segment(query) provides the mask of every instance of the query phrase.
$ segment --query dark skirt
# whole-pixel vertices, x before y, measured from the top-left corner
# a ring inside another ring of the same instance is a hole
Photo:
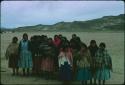
[[[90,68],[92,76],[95,77],[95,75],[97,67],[94,59],[91,63]]]
[[[72,78],[72,73],[71,66],[67,64],[63,64],[65,65],[61,65],[59,72],[59,74],[60,80],[64,80],[65,81],[73,79]]]
[[[12,53],[9,57],[8,66],[10,68],[17,68],[18,66],[18,56],[13,54]]]

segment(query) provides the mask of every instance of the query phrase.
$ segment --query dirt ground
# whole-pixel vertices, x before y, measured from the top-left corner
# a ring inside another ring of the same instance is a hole
[[[106,84],[123,84],[124,82],[124,33],[95,33],[77,32],[79,33],[74,32],[79,36],[80,36],[81,40],[86,43],[88,45],[91,39],[95,39],[97,42],[98,45],[100,41],[101,42],[105,41],[107,45],[107,49],[108,49],[110,54],[111,54],[113,65],[113,72],[111,74],[111,79],[106,81]],[[1,83],[4,84],[45,84],[50,85],[52,84],[57,85],[61,85],[62,83],[61,81],[57,80],[47,80],[42,77],[43,76],[38,77],[32,76],[27,77],[21,76],[12,76],[11,74],[12,72],[10,68],[8,68],[8,62],[5,58],[4,53],[5,55],[5,51],[8,45],[11,41],[12,37],[17,36],[19,39],[20,40],[23,34],[24,33],[6,33],[1,35],[1,66],[0,72],[1,74]],[[40,33],[28,33],[30,37],[31,36],[37,34],[37,35],[46,34],[53,37],[54,35],[55,34],[62,34],[69,38],[70,40],[72,33],[65,32],[60,33],[44,33],[38,32]],[[70,83],[79,85],[81,83],[77,81],[73,81]],[[21,68],[19,71],[21,72]]]

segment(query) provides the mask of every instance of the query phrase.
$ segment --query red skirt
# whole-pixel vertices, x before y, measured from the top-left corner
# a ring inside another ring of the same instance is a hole
[[[40,68],[41,66],[40,67],[41,63],[41,56],[33,56],[33,72],[40,72]]]
[[[54,71],[54,60],[49,57],[45,57],[47,58],[43,58],[41,62],[41,69],[42,71],[46,71],[50,72]]]

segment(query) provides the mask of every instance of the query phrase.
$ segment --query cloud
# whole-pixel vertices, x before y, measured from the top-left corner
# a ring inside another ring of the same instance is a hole
[[[109,15],[115,15],[119,14],[124,13],[124,2],[120,1],[2,1],[1,6],[1,22],[2,26],[7,27],[15,27],[28,25],[45,24],[53,24],[62,21],[73,21],[93,19],[96,18]]]

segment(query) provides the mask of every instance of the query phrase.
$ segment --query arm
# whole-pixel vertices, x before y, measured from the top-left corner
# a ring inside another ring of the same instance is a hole
[[[21,47],[21,41],[19,44],[18,50],[18,54],[20,57]]]
[[[62,54],[60,53],[58,57],[58,62],[60,68],[61,66],[61,60]]]
[[[112,64],[112,60],[110,55],[108,53],[109,59],[109,67],[111,70],[112,71],[113,71]]]
[[[101,55],[99,51],[97,51],[95,55],[95,60],[96,68],[101,68],[102,64],[102,60]]]
[[[88,60],[91,65],[92,62],[92,60],[89,49],[88,51],[88,55],[86,56],[88,56]]]
[[[28,49],[31,53],[31,43],[28,39]]]
[[[5,56],[8,61],[9,55],[9,49],[11,45],[10,43],[6,50]]]
[[[71,64],[73,67],[73,57],[71,52]]]

